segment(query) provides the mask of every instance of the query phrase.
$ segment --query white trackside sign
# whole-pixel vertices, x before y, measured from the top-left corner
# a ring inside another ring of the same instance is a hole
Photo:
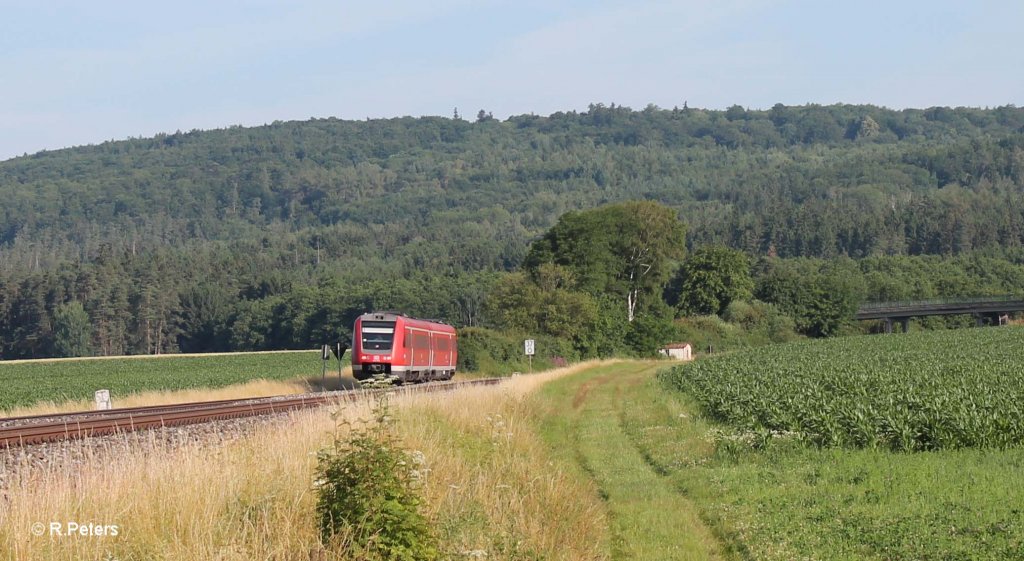
[[[112,408],[110,394],[109,390],[104,389],[95,391],[94,397],[95,407],[96,410],[108,410]]]
[[[535,340],[531,339],[527,339],[524,343],[525,343],[525,354],[529,356],[535,355]]]

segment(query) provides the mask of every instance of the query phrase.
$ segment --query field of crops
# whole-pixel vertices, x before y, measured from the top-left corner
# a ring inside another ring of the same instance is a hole
[[[320,351],[288,353],[256,353],[208,356],[178,356],[168,355],[162,357],[59,361],[36,361],[17,363],[0,363],[0,412],[16,406],[29,405],[43,401],[58,402],[75,399],[91,399],[95,390],[108,388],[114,397],[149,390],[177,390],[195,388],[216,388],[258,379],[284,380],[307,376],[319,376],[321,372]],[[337,368],[337,362],[333,360],[328,368]]]
[[[907,334],[848,337],[775,346],[700,360],[663,372],[662,379],[694,397],[711,418],[766,437],[788,431],[823,446],[869,447],[906,451],[983,447],[1003,447],[1024,443],[1024,327],[1002,327]]]

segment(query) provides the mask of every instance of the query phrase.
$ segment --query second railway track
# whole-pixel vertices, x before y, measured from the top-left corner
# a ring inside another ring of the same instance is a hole
[[[466,387],[497,384],[503,378],[488,378],[458,382],[436,383],[385,390],[349,390],[297,396],[278,396],[188,403],[20,417],[0,418],[0,449],[107,435],[163,427],[179,426],[271,414],[340,403],[386,392],[421,392],[450,391]]]

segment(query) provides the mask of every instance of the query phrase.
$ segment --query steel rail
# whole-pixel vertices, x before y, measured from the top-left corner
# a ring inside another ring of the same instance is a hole
[[[279,399],[291,397],[286,395],[272,396],[191,402],[186,402],[171,404],[118,408],[103,410],[93,410],[43,414],[8,417],[0,417],[0,425],[15,422],[25,422],[48,419],[60,418],[68,420],[74,419],[78,420],[112,416],[117,415],[125,415],[136,412],[140,413],[153,412],[163,410],[192,409],[205,406],[214,406],[219,404],[236,403],[244,400]]]
[[[154,428],[179,426],[271,414],[334,404],[386,393],[419,393],[456,390],[460,388],[496,384],[505,378],[487,378],[475,380],[429,384],[418,386],[371,390],[353,390],[326,393],[321,395],[277,396],[166,405],[8,418],[0,418],[0,444],[0,448],[5,448],[123,433]]]

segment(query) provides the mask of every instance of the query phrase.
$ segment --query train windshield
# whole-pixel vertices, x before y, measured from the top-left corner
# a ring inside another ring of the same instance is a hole
[[[369,321],[363,321],[361,330],[362,342],[362,350],[369,353],[386,352],[392,349],[394,337],[394,330],[395,322]]]

